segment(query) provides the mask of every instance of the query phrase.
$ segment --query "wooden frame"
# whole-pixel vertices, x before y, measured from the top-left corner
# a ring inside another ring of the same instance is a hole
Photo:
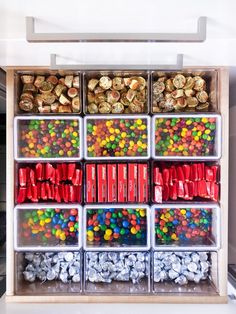
[[[220,203],[221,225],[221,247],[218,253],[218,269],[219,291],[218,295],[178,295],[176,294],[172,295],[168,294],[164,295],[76,295],[69,294],[63,295],[15,295],[15,267],[14,258],[15,260],[13,241],[13,224],[14,192],[14,171],[15,167],[13,153],[13,131],[14,108],[16,99],[15,95],[14,76],[15,70],[22,70],[30,71],[48,69],[39,67],[28,67],[26,68],[12,67],[7,68],[7,152],[6,150],[7,157],[7,208],[7,263],[6,267],[7,277],[6,302],[28,302],[37,303],[41,302],[48,303],[52,302],[63,303],[119,303],[227,303],[227,293],[228,241],[228,152],[229,130],[229,109],[228,98],[229,80],[228,69],[224,67],[200,67],[206,69],[218,69],[218,104],[220,113],[222,117],[222,156],[220,160],[221,170],[221,199]]]

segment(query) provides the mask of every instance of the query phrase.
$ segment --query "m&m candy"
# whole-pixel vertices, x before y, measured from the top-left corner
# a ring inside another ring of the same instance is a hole
[[[33,158],[61,158],[80,157],[80,145],[79,120],[75,119],[34,119],[32,120],[20,120],[19,139],[19,153],[20,157]]]
[[[21,209],[18,214],[19,216],[19,240],[22,246],[29,245],[49,246],[66,245],[78,245],[79,224],[79,220],[78,209],[74,208],[69,209],[57,208],[41,208],[37,209]]]
[[[147,245],[147,214],[145,208],[106,208],[92,209],[88,208],[87,211],[86,225],[87,239],[87,246],[99,246],[103,245],[114,246]]]
[[[156,245],[169,245],[167,244],[186,245],[192,244],[201,245],[207,245],[211,244],[212,236],[212,210],[208,208],[155,208],[155,237]]]
[[[86,151],[88,157],[122,157],[131,158],[137,156],[144,157],[148,157],[148,118],[137,118],[139,119],[129,118],[124,119],[116,118],[111,119],[87,119],[86,129],[87,135],[86,139],[87,141],[87,153]]]

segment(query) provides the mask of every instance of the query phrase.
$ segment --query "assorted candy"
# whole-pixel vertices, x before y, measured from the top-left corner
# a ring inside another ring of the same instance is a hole
[[[210,266],[210,262],[209,253],[203,252],[154,252],[153,259],[154,275],[154,282],[158,283],[165,282],[169,282],[180,285],[186,285],[192,282],[199,284],[200,282],[209,278]]]
[[[202,76],[198,75],[191,75],[187,73],[170,73],[158,72],[158,78],[154,80],[152,87],[153,98],[152,103],[152,113],[167,112],[182,112],[209,111],[211,102],[208,91],[209,87],[206,81]]]
[[[149,253],[137,252],[139,253],[133,252],[86,252],[86,281],[94,283],[111,283],[115,281],[128,282],[130,281],[134,284],[139,284],[142,279],[148,277],[149,267]]]
[[[217,202],[219,199],[219,165],[206,163],[186,163],[182,164],[174,163],[161,163],[160,166],[155,163],[153,168],[154,198],[154,202],[158,203],[162,203],[162,201],[190,200],[194,200],[198,201],[203,199]]]
[[[88,157],[124,157],[128,158],[137,157],[148,157],[148,147],[149,143],[148,138],[148,121],[148,117],[143,118],[128,118],[122,119],[118,118],[104,119],[106,118],[98,119],[87,119],[86,124],[87,136],[86,134],[87,147],[87,151],[86,153]]]
[[[155,156],[182,156],[186,157],[191,156],[215,156],[216,134],[217,123],[216,117],[209,116],[205,117],[173,117],[163,118],[159,116],[155,118]]]
[[[85,199],[87,203],[122,203],[126,202],[135,203],[144,203],[149,201],[148,163],[106,163],[108,164],[100,163],[97,164],[93,163],[87,163],[85,168],[86,170],[86,193]]]
[[[79,216],[77,208],[41,208],[37,209],[18,209],[18,244],[21,246],[33,245],[40,246],[54,246],[73,245],[78,246],[79,222]]]
[[[119,114],[126,113],[124,114],[135,113],[144,113],[148,111],[147,104],[147,84],[146,79],[140,76],[134,76],[126,77],[116,76],[112,78],[108,76],[101,76],[101,77],[89,79],[87,86],[87,100],[86,113],[95,114]]]
[[[29,252],[24,254],[24,258],[26,262],[26,265],[23,272],[24,279],[29,282],[35,282],[37,279],[43,283],[47,281],[52,281],[57,280],[67,284],[72,282],[77,283],[81,281],[81,267],[80,252],[60,252],[56,253],[52,252],[48,252],[44,253],[40,252],[33,253]]]
[[[20,97],[19,106],[20,110],[25,112],[42,113],[77,113],[81,112],[80,89],[80,77],[71,75],[62,76],[48,75],[37,75],[36,77],[33,75],[22,75],[21,79],[23,86]]]
[[[147,246],[147,231],[148,227],[147,222],[147,208],[88,208],[86,210],[86,218],[87,240],[87,246],[133,246]]]
[[[19,186],[17,200],[18,204],[26,202],[38,202],[53,201],[58,203],[65,202],[63,203],[73,202],[82,203],[82,170],[80,164],[70,163],[59,163],[55,164],[45,163],[38,163],[25,167],[20,167],[18,170],[18,184]]]
[[[208,208],[155,208],[155,216],[154,220],[155,224],[155,245],[167,245],[171,244],[180,245],[189,245],[193,244],[202,245],[210,245],[214,239],[212,239],[212,210]]]
[[[80,121],[77,119],[33,119],[31,120],[18,120],[19,126],[19,141],[18,145],[19,149],[19,156],[27,158],[72,158],[74,157],[79,158],[81,155],[80,146],[80,142],[79,125]]]

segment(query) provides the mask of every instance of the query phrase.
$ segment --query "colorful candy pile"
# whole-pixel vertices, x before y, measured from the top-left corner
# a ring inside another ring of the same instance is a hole
[[[219,200],[219,166],[206,163],[200,163],[176,164],[172,164],[162,163],[159,168],[156,163],[153,168],[154,174],[153,173],[154,193],[154,202],[158,203],[162,203],[162,201],[175,200],[179,199],[188,200],[196,200],[207,199],[212,200],[216,202]]]
[[[155,123],[155,152],[156,156],[211,156],[215,154],[216,121],[216,118],[212,117],[206,117],[202,118],[198,117],[194,118],[180,117],[182,118],[175,117],[170,118],[156,118]]]
[[[108,163],[107,164],[101,163],[96,164],[94,163],[86,163],[86,203],[124,203],[128,202],[133,203],[144,203],[149,201],[149,186],[148,167],[148,163],[135,163]]]
[[[107,243],[110,245],[111,243],[121,245],[146,245],[147,241],[147,224],[146,209],[140,208],[103,208],[99,209],[87,209],[87,243],[94,245],[101,245]]]
[[[55,164],[53,165],[49,163],[43,164],[42,162],[37,164],[26,167],[19,168],[18,173],[19,190],[18,192],[17,203],[23,203],[27,201],[31,202],[48,201],[56,201],[57,203],[66,202],[64,203],[72,202],[76,202],[81,203],[82,199],[82,170],[79,164],[72,163],[66,164],[67,163]]]
[[[78,236],[79,228],[78,221],[79,219],[78,214],[78,210],[75,208],[68,209],[56,208],[40,208],[35,210],[29,209],[20,209],[18,214],[19,216],[19,223],[18,238],[22,245],[27,245],[28,243],[31,245],[40,245],[45,246],[60,245],[64,244],[69,245],[78,245]]]
[[[79,124],[79,120],[61,120],[54,119],[50,120],[19,120],[19,130],[20,138],[19,136],[20,157],[35,158],[41,157],[43,158],[80,157],[80,143]]]
[[[135,119],[130,118],[126,119],[111,119],[107,120],[103,119],[87,119],[87,151],[88,157],[119,157],[148,156],[148,138],[147,119],[143,118]]]
[[[179,243],[179,245],[189,244],[190,242],[201,245],[203,244],[206,245],[210,243],[209,238],[211,238],[212,218],[212,213],[211,209],[203,208],[155,208],[155,226],[156,244],[166,244]]]

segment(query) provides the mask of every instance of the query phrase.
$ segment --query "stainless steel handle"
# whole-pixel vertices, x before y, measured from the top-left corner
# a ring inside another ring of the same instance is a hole
[[[41,42],[202,42],[206,40],[206,32],[207,18],[203,16],[198,18],[197,27],[197,33],[35,33],[34,27],[35,21],[35,17],[26,17],[26,37],[27,41],[32,43]]]
[[[183,66],[183,54],[178,54],[177,57],[176,64],[169,65],[155,64],[127,64],[123,65],[119,64],[109,64],[105,65],[95,64],[57,64],[56,60],[57,56],[56,54],[51,54],[50,57],[50,69],[53,70],[64,70],[62,69],[71,70],[76,70],[80,71],[87,70],[157,70],[161,71],[172,70],[182,70]]]

